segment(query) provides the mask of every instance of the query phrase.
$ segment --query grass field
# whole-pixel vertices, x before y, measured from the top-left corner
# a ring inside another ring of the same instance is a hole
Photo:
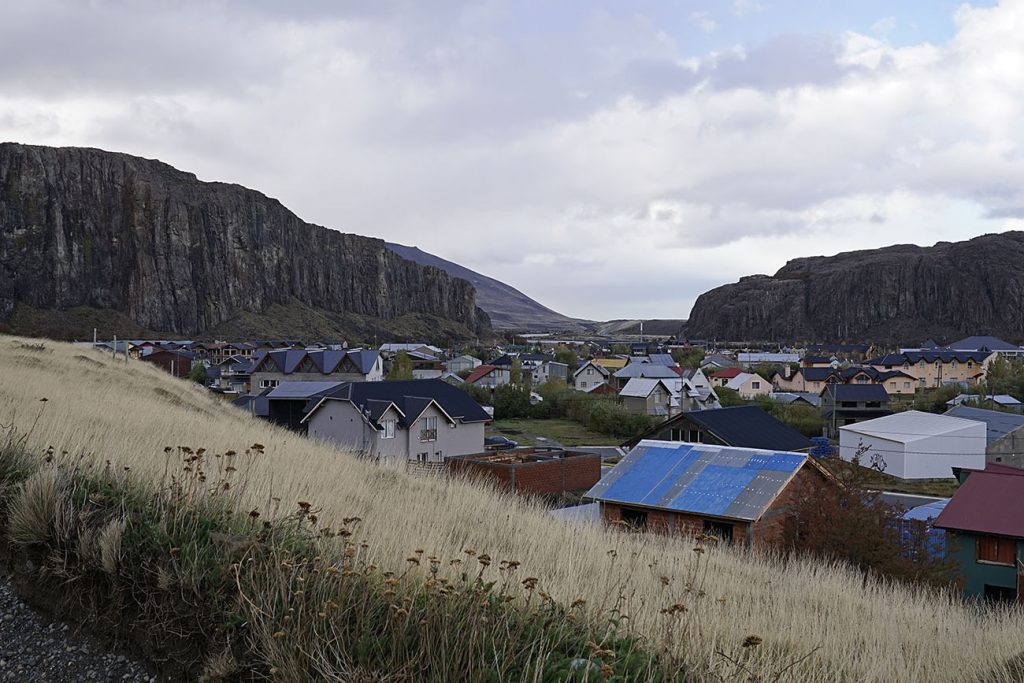
[[[519,576],[530,577],[554,600],[585,605],[581,614],[596,621],[613,617],[649,646],[669,648],[693,672],[690,680],[911,681],[1012,681],[1007,663],[1024,652],[1024,614],[1018,609],[990,610],[960,602],[957,598],[868,580],[849,568],[807,561],[785,563],[772,556],[723,547],[695,556],[692,540],[562,525],[540,506],[459,481],[412,477],[353,458],[349,453],[266,424],[216,400],[198,386],[172,378],[143,362],[124,363],[64,344],[0,337],[0,424],[14,423],[29,434],[28,446],[37,454],[52,446],[121,471],[126,466],[138,481],[158,481],[167,474],[168,456],[164,448],[186,445],[220,453],[261,443],[260,454],[237,472],[239,504],[267,514],[277,498],[292,506],[304,500],[320,511],[321,523],[336,525],[345,517],[360,516],[367,559],[385,567],[402,567],[417,550],[441,559],[442,577],[450,571],[449,560],[466,557],[467,550],[518,563]],[[761,639],[760,647],[742,647],[751,635]],[[700,573],[693,573],[697,556],[701,557]]]
[[[504,435],[524,445],[533,446],[545,446],[546,442],[538,437],[555,441],[567,447],[590,446],[618,446],[622,439],[590,431],[575,421],[564,419],[516,419],[495,420],[488,430],[487,435]]]

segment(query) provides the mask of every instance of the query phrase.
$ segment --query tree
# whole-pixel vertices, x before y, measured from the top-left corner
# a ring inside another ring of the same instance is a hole
[[[740,397],[738,391],[724,386],[716,387],[713,389],[719,398],[719,401],[722,407],[727,407],[745,405],[746,401]]]
[[[390,381],[407,380],[413,379],[413,367],[411,359],[405,351],[400,351],[393,360],[386,379]]]
[[[510,381],[512,385],[519,386],[523,380],[523,375],[521,362],[517,356],[512,362],[510,373]]]
[[[701,348],[692,347],[687,349],[677,349],[673,350],[671,355],[677,364],[683,367],[692,368],[698,368],[700,363],[705,357],[705,353]]]
[[[510,385],[498,386],[494,392],[494,417],[498,419],[519,418],[531,417],[530,391],[524,386]]]
[[[564,364],[568,367],[568,373],[573,373],[577,369],[579,360],[578,354],[574,351],[564,346],[560,346],[556,351],[554,355],[555,361]]]
[[[204,386],[208,383],[208,374],[205,365],[201,364],[198,364],[189,371],[188,379]]]

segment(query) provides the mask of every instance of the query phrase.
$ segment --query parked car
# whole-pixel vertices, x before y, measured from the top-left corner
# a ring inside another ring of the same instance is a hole
[[[484,439],[485,448],[489,450],[504,450],[517,448],[519,444],[515,441],[504,436],[491,436]]]

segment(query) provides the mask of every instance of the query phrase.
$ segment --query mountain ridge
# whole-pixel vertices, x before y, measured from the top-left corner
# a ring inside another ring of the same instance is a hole
[[[476,306],[474,286],[437,268],[422,266],[387,249],[383,240],[345,233],[302,221],[277,200],[237,184],[199,181],[194,174],[155,160],[92,148],[35,146],[0,142],[0,322],[14,332],[34,333],[25,320],[33,320],[43,327],[67,311],[92,312],[123,327],[126,317],[143,329],[170,335],[202,336],[224,328],[248,337],[261,334],[262,312],[297,302],[316,314],[297,319],[296,336],[337,337],[378,335],[472,337],[490,329],[487,315]],[[67,329],[65,336],[92,334],[91,330]]]
[[[983,235],[960,242],[941,241],[929,247],[906,244],[846,252],[835,255],[793,258],[773,275],[750,275],[699,295],[688,318],[686,333],[691,338],[743,341],[875,341],[881,343],[917,343],[926,337],[951,338],[973,334],[990,334],[1011,339],[1024,339],[1024,248],[1024,232],[1013,231]]]

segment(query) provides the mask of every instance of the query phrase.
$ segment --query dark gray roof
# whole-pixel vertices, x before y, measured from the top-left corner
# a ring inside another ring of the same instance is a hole
[[[987,442],[991,443],[1011,432],[1024,426],[1024,415],[964,406],[957,406],[946,411],[946,415],[983,422],[986,424],[986,434]]]
[[[687,420],[702,426],[727,445],[736,447],[786,451],[796,451],[808,449],[813,445],[810,440],[761,409],[751,405],[683,412],[653,427],[642,435],[624,443],[629,447],[645,438],[652,436]]]
[[[823,396],[834,396],[836,401],[878,402],[887,403],[890,399],[884,386],[877,384],[841,384],[831,385],[825,388],[822,393]]]
[[[350,360],[363,375],[367,374],[371,370],[379,355],[377,351],[356,349],[352,350],[317,350],[283,349],[272,351],[262,351],[258,352],[253,362],[253,371],[269,367],[287,374],[295,372],[304,360],[308,359],[323,374],[335,373],[346,360]]]
[[[913,365],[923,360],[927,363],[932,363],[937,361],[948,362],[955,360],[959,362],[965,362],[969,360],[981,363],[989,356],[991,352],[975,351],[929,350],[922,351],[909,351],[902,353],[888,354],[865,362],[871,365],[896,366],[902,366],[905,362]]]
[[[398,423],[407,428],[433,400],[445,413],[453,419],[465,422],[481,422],[491,420],[490,416],[463,390],[439,379],[420,380],[372,382],[342,382],[335,388],[307,405],[307,420],[325,400],[349,400],[374,422],[383,414],[382,404],[394,404],[404,415]]]
[[[958,350],[1019,351],[1021,351],[1021,347],[992,336],[971,336],[955,342],[949,345],[949,349]]]

